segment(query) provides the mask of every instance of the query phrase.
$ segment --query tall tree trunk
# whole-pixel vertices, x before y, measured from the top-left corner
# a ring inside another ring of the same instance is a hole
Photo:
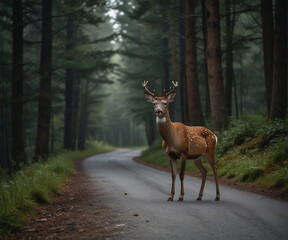
[[[261,7],[262,25],[263,43],[264,65],[265,80],[266,98],[266,103],[268,116],[270,116],[271,103],[272,93],[273,73],[273,69],[274,47],[274,32],[273,9],[273,1],[271,0],[261,0]]]
[[[49,143],[50,127],[51,107],[52,103],[51,96],[51,85],[52,63],[52,0],[42,0],[42,12],[43,16],[42,35],[41,55],[40,62],[40,85],[39,94],[38,117],[38,123],[36,143],[36,152],[35,156],[36,160],[40,158],[46,160],[49,154]]]
[[[176,35],[177,35],[175,27],[175,20],[172,18],[170,18],[169,21],[170,29],[171,43],[172,61],[172,81],[177,82],[178,82],[178,74],[177,57],[177,52]],[[171,116],[174,120],[175,114],[175,104],[171,105],[170,106],[170,110],[172,114],[172,116]]]
[[[73,88],[73,96],[72,115],[72,120],[71,139],[71,150],[76,150],[78,134],[79,122],[79,97],[80,85],[80,81],[78,77],[75,81],[75,88]]]
[[[243,65],[242,54],[240,51],[239,55],[240,71],[240,112],[241,116],[243,112],[243,88],[244,82],[243,69]]]
[[[13,64],[12,81],[12,104],[11,115],[12,127],[11,129],[12,133],[11,138],[12,159],[16,164],[16,169],[19,169],[21,163],[27,163],[25,151],[24,147],[23,130],[23,82],[24,78],[23,69],[23,22],[22,1],[18,0],[13,0],[13,37],[12,60]]]
[[[213,130],[220,130],[227,127],[227,113],[225,99],[223,80],[222,72],[221,55],[220,28],[219,0],[205,0],[206,8],[206,15],[207,37],[207,54],[206,52],[207,62],[208,78],[210,99],[211,117]]]
[[[231,116],[232,114],[232,83],[234,74],[233,69],[233,47],[232,43],[233,39],[233,30],[231,22],[231,7],[230,0],[225,0],[226,21],[226,79],[225,92],[226,100],[228,115]]]
[[[170,27],[171,41],[172,59],[172,81],[177,82],[178,82],[178,75],[177,58],[177,52],[176,35],[177,35],[174,23],[175,21],[174,19],[170,19]]]
[[[51,122],[50,120],[51,124],[51,128],[50,135],[51,135],[50,140],[51,153],[55,152],[54,151],[55,136],[54,123],[54,115],[52,112],[51,118]]]
[[[67,66],[65,74],[65,115],[64,136],[64,148],[67,149],[71,149],[72,138],[71,133],[72,135],[72,112],[73,92],[73,71],[71,68],[71,66]],[[66,51],[72,50],[73,46],[72,42],[73,32],[73,26],[71,17],[69,15],[68,19],[66,33]],[[67,57],[67,59],[68,65],[71,59]]]
[[[169,27],[166,21],[162,25],[162,33],[163,35],[161,41],[161,85],[162,89],[164,89],[168,90],[170,85],[169,80],[169,42],[167,36],[169,28]]]
[[[169,32],[169,26],[167,22],[167,18],[165,16],[165,20],[163,24],[162,25],[162,33],[163,35],[161,41],[161,50],[162,54],[161,59],[161,85],[162,89],[169,90],[170,83],[169,80],[169,71],[170,73],[169,62],[170,57],[169,54],[169,41],[167,36]],[[174,114],[174,105],[171,104],[170,109],[170,115],[173,120]]]
[[[155,133],[154,122],[156,121],[153,121],[154,119],[152,114],[149,114],[149,118],[145,121],[145,129],[147,141],[149,146],[151,146],[153,142],[154,142],[156,138],[155,137]]]
[[[237,120],[239,118],[239,114],[238,99],[237,88],[236,79],[234,75],[234,72],[233,75],[233,84],[234,94],[235,110],[235,115]]]
[[[281,0],[275,0],[275,22],[274,55],[274,63],[273,80],[272,97],[270,115],[270,119],[273,120],[277,118],[281,119],[285,119],[286,115],[287,99],[287,67],[286,69],[287,63],[287,1]]]
[[[179,83],[180,95],[181,115],[181,122],[187,124],[188,124],[188,112],[187,101],[186,80],[186,74],[185,57],[185,53],[186,49],[185,44],[185,0],[180,0],[179,9],[180,16],[179,19],[179,68],[180,66],[179,75]]]
[[[78,144],[78,149],[80,150],[84,150],[85,148],[86,139],[87,127],[87,117],[88,119],[87,113],[88,115],[87,108],[87,101],[88,93],[89,83],[88,79],[86,79],[85,88],[83,93],[83,97],[82,97],[80,113],[79,124]]]
[[[208,78],[207,65],[206,52],[207,40],[207,36],[206,17],[206,9],[205,5],[204,0],[201,0],[202,21],[203,31],[203,42],[204,60],[204,73],[205,91],[205,116],[208,117],[210,116],[210,101],[209,93]]]
[[[202,112],[201,105],[199,89],[198,74],[197,58],[196,35],[195,25],[194,8],[194,4],[192,1],[186,0],[185,5],[185,28],[186,50],[186,66],[187,88],[188,107],[189,125],[205,125],[204,120]]]
[[[1,144],[0,145],[0,164],[2,169],[6,169],[11,170],[10,172],[12,172],[11,164],[10,157],[10,142],[11,144],[10,137],[11,132],[10,129],[11,123],[10,118],[11,120],[10,103],[9,98],[10,94],[11,78],[10,80],[7,76],[6,81],[4,78],[0,83],[1,98],[4,101],[0,101],[0,122],[1,126],[0,139]],[[0,68],[0,75],[2,75],[3,68]],[[0,55],[2,52],[2,47],[0,47]]]

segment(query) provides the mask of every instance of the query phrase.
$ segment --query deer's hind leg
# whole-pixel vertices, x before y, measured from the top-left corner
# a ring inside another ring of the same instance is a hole
[[[206,182],[207,172],[206,168],[204,167],[201,161],[201,157],[200,157],[196,159],[193,159],[196,166],[200,171],[202,175],[202,181],[200,190],[197,200],[201,200],[202,198],[205,185]]]
[[[214,176],[215,180],[216,188],[216,196],[215,201],[219,201],[220,199],[220,193],[218,179],[217,171],[217,167],[215,166],[214,155],[213,153],[213,157],[211,154],[205,154],[205,156],[209,163],[213,171]]]

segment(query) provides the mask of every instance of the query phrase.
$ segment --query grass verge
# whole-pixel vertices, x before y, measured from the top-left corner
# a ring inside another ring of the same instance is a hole
[[[70,176],[75,173],[75,160],[87,156],[113,150],[113,148],[102,144],[96,143],[98,144],[91,144],[87,150],[73,152],[69,151],[65,151],[50,158],[46,161],[33,164],[22,168],[21,170],[10,177],[2,176],[0,180],[0,239],[19,229],[23,224],[34,212],[37,206],[44,204],[49,204],[51,201],[51,196],[56,195],[63,185],[65,185],[68,181]]]
[[[240,182],[244,182],[251,185],[260,185],[272,189],[276,189],[286,193],[288,192],[288,122],[279,120],[272,123],[267,121],[265,116],[259,115],[250,115],[237,120],[231,120],[229,128],[222,132],[216,134],[218,137],[218,142],[216,150],[216,164],[218,168],[218,173],[219,177],[230,179]],[[165,152],[161,147],[161,140],[156,140],[140,157],[141,160],[154,164],[165,166],[170,166],[169,160]],[[187,171],[199,172],[195,165],[189,162],[187,164]],[[203,161],[208,171],[208,175],[212,175],[211,167]]]

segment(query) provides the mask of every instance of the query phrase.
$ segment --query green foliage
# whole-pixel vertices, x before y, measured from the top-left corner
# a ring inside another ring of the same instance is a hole
[[[216,152],[218,156],[222,156],[224,154],[234,146],[238,146],[250,140],[258,134],[254,131],[259,128],[257,127],[259,126],[259,122],[266,122],[265,118],[261,116],[257,115],[251,117],[251,116],[242,117],[241,119],[235,120],[231,119],[230,122],[229,128],[225,131],[216,133],[217,136],[219,141],[219,144],[217,144]]]
[[[247,169],[246,169],[242,176],[241,181],[246,182],[246,181],[248,182],[252,182],[256,180],[258,178],[263,174],[264,174],[264,170],[258,167],[251,167]]]
[[[6,176],[0,179],[0,239],[6,235],[20,228],[21,226],[34,211],[35,207],[40,204],[47,204],[51,202],[50,196],[57,194],[61,187],[69,180],[69,176],[75,173],[74,164],[75,160],[85,156],[103,152],[111,151],[114,148],[100,143],[90,142],[87,150],[75,152],[65,151],[53,157],[49,158],[47,162],[40,162],[23,168],[11,177]]]
[[[152,145],[141,154],[140,159],[144,161],[149,163],[156,164],[164,166],[170,166],[169,158],[161,146],[162,142],[160,139],[157,139]]]

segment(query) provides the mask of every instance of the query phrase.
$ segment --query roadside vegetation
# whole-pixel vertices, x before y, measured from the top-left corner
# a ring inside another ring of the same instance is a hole
[[[216,133],[218,137],[218,143],[216,149],[216,164],[218,168],[218,176],[224,178],[230,179],[254,185],[261,185],[273,189],[278,189],[284,192],[288,192],[288,121],[277,120],[272,123],[267,121],[265,116],[259,115],[250,115],[237,120],[231,120],[229,128],[225,131]],[[144,151],[140,158],[142,160],[154,164],[170,167],[169,159],[161,147],[161,140],[157,139],[151,147]],[[199,172],[195,165],[189,161],[186,166],[188,171]],[[211,168],[205,160],[203,160],[208,171],[208,175],[213,175]]]
[[[24,167],[19,171],[11,176],[6,175],[3,171],[0,175],[0,239],[14,231],[20,228],[23,223],[33,214],[37,206],[51,203],[51,197],[57,195],[60,189],[69,181],[69,177],[75,173],[75,160],[79,159],[83,157],[112,150],[112,147],[98,143],[90,143],[86,151],[65,151],[49,158],[47,161],[40,162]]]

